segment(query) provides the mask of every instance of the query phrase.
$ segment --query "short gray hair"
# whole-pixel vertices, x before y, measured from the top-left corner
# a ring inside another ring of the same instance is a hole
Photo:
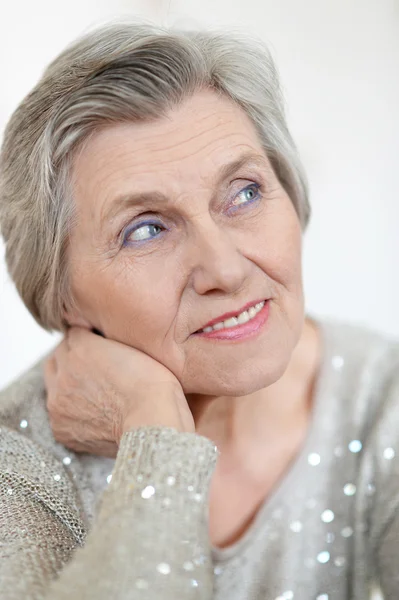
[[[188,31],[167,29],[153,25],[134,22],[122,22],[102,26],[81,37],[68,47],[48,66],[39,82],[16,109],[7,124],[0,156],[0,225],[5,244],[8,270],[25,304],[38,323],[48,330],[65,330],[64,309],[74,304],[68,281],[68,237],[72,226],[74,214],[69,182],[72,160],[81,145],[95,129],[112,123],[155,120],[196,91],[207,87],[225,95],[242,107],[257,129],[264,149],[279,179],[292,200],[303,228],[307,225],[310,213],[306,179],[295,145],[286,125],[283,99],[276,69],[267,47],[258,39],[227,31]]]

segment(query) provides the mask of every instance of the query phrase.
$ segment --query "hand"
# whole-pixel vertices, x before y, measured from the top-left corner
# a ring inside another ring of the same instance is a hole
[[[82,452],[111,457],[116,457],[121,437],[125,431],[142,426],[169,426],[181,431],[195,432],[194,420],[179,381],[167,368],[143,352],[118,342],[101,337],[83,328],[73,327],[67,333],[64,339],[55,349],[45,363],[44,375],[47,392],[47,405],[50,423],[55,439],[60,443],[76,452]]]

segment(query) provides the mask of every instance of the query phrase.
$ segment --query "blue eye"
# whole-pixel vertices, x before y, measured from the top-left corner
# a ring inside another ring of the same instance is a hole
[[[152,220],[148,220],[132,225],[126,229],[123,235],[123,245],[125,246],[131,243],[135,244],[136,243],[145,242],[153,240],[159,236],[161,232],[165,229],[164,226]],[[230,205],[234,210],[239,208],[243,205],[244,207],[260,199],[261,195],[259,192],[261,185],[253,183],[240,190],[234,198]]]
[[[253,183],[248,186],[244,188],[237,194],[232,203],[233,207],[238,207],[243,204],[246,205],[250,203],[259,199],[260,195],[259,193],[260,185],[255,183]]]
[[[127,229],[123,238],[123,243],[124,245],[130,242],[136,242],[147,241],[155,238],[160,232],[163,229],[162,226],[152,221],[142,222],[132,227]]]

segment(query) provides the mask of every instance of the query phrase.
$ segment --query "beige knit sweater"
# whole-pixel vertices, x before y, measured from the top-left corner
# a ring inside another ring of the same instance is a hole
[[[170,428],[142,428],[124,433],[116,460],[71,452],[54,441],[47,417],[41,362],[0,394],[0,598],[6,600],[127,599],[170,600],[366,600],[373,581],[379,581],[387,599],[399,597],[399,345],[365,330],[331,322],[321,323],[324,337],[324,358],[315,393],[313,417],[304,447],[277,487],[265,501],[252,525],[238,542],[223,550],[211,547],[208,534],[208,491],[218,454],[213,442],[196,434],[179,433]]]

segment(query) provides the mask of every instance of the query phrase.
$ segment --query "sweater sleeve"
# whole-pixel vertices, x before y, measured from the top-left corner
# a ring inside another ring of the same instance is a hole
[[[110,483],[99,500],[93,525],[84,542],[79,543],[71,514],[53,489],[43,490],[40,485],[35,485],[35,473],[18,472],[19,460],[7,460],[7,439],[3,438],[0,462],[0,596],[9,600],[65,600],[70,598],[116,600],[156,599],[209,600],[213,594],[213,574],[208,531],[208,500],[209,488],[217,457],[217,449],[209,439],[193,433],[180,433],[171,428],[145,427],[126,432],[121,440]]]
[[[390,373],[382,385],[375,390],[377,398],[379,393],[381,397],[376,417],[373,421],[370,434],[370,452],[365,463],[364,480],[368,485],[369,490],[365,492],[367,510],[363,528],[367,535],[369,562],[369,573],[375,573],[375,578],[381,588],[382,597],[386,600],[399,598],[399,352],[396,345],[392,357],[386,359]]]
[[[378,578],[384,600],[394,599],[398,598],[399,586],[399,514],[390,525],[383,537],[378,556],[378,563],[379,567]]]

